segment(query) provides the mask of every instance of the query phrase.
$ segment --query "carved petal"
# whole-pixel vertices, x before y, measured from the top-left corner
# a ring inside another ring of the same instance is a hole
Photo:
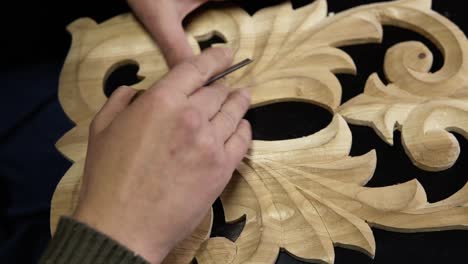
[[[182,263],[190,263],[194,259],[196,255],[199,250],[203,250],[203,244],[209,237],[211,231],[213,220],[213,211],[211,210],[202,221],[198,226],[196,230],[187,238],[181,242],[170,252],[168,256],[164,259],[163,264]],[[207,247],[210,251],[211,255],[217,252],[216,248],[212,249],[211,244]],[[221,263],[219,262],[212,262],[215,263]]]
[[[345,117],[347,121],[354,124],[370,126],[373,127],[380,137],[389,144],[393,144],[393,132],[400,125],[404,124],[408,115],[416,107],[418,103],[423,102],[424,98],[411,95],[395,86],[391,85],[385,87],[376,74],[372,74],[367,82],[364,93],[353,98],[341,106],[338,111]]]
[[[306,137],[288,140],[270,141],[254,141],[253,146],[248,155],[249,158],[258,158],[275,160],[290,164],[301,164],[308,163],[312,161],[335,161],[338,159],[347,157],[351,148],[351,132],[348,126],[344,120],[340,115],[335,115],[332,121],[327,127],[316,133]]]
[[[375,255],[375,242],[372,231],[366,222],[358,217],[323,199],[313,193],[313,192],[305,190],[299,187],[297,187],[306,198],[312,203],[317,210],[325,226],[330,237],[335,245],[338,246],[347,247],[360,250],[372,257]]]
[[[318,260],[332,264],[334,260],[333,244],[341,245],[349,244],[372,255],[375,250],[372,234],[365,222],[334,206],[329,215],[335,216],[324,221],[321,215],[327,202],[320,199],[314,199],[294,182],[296,171],[321,177],[326,176],[348,182],[366,183],[375,169],[375,152],[361,157],[353,158],[348,157],[351,139],[348,127],[340,116],[336,116],[331,124],[321,131],[308,137],[282,141],[255,141],[248,160],[237,168],[242,178],[236,173],[222,196],[227,220],[232,221],[246,214],[246,225],[237,241],[237,255],[234,263],[273,263],[281,247],[301,259]],[[338,170],[332,168],[343,160],[343,175],[339,175]],[[349,221],[346,228],[349,233],[345,234],[339,221]],[[332,150],[335,143],[339,150],[324,152],[324,148]],[[327,227],[327,222],[334,231],[331,236]],[[347,215],[352,220],[343,220]],[[356,231],[356,235],[348,235]]]
[[[86,119],[80,125],[73,128],[64,135],[57,141],[56,146],[59,151],[64,155],[71,160],[75,160],[76,161],[80,160],[85,159],[88,142],[89,130],[89,126],[92,120],[93,119]]]
[[[84,158],[75,162],[62,178],[58,185],[61,187],[56,189],[53,195],[51,203],[54,206],[51,206],[50,221],[50,225],[51,233],[54,234],[60,217],[63,216],[71,215],[76,207],[81,187],[82,181],[82,175],[84,168],[85,162]]]
[[[246,215],[246,222],[242,231],[236,242],[237,249],[235,261],[234,263],[244,263],[253,255],[255,251],[264,250],[265,254],[260,254],[260,256],[264,256],[263,260],[267,263],[273,263],[276,259],[277,254],[276,247],[272,247],[269,252],[266,246],[258,247],[263,236],[262,220],[258,201],[253,191],[244,178],[236,170],[230,182],[223,192],[221,198],[225,213],[226,221],[231,222],[241,218],[242,216]]]
[[[198,254],[197,255],[197,259],[200,263],[217,264],[229,264],[233,263],[235,257],[237,252],[236,248],[236,244],[225,238],[220,237],[216,237],[211,239],[207,241],[201,246]],[[188,262],[180,262],[183,263],[190,263]],[[175,263],[173,262],[166,262],[169,263]]]

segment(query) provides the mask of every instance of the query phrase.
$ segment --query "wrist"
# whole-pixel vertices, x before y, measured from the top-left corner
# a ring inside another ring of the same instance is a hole
[[[153,237],[153,241],[132,230],[131,226],[124,224],[120,217],[112,216],[112,214],[103,214],[95,213],[103,210],[91,210],[87,207],[83,208],[83,206],[78,206],[71,218],[94,229],[98,232],[108,237],[129,250],[140,256],[151,264],[161,264],[168,253],[171,250],[163,246],[158,246],[158,243],[154,243],[157,239]]]
[[[71,259],[75,263],[89,264],[94,263],[103,263],[112,260],[112,262],[121,263],[148,264],[148,261],[141,256],[130,250],[108,236],[96,230],[88,225],[70,217],[62,216],[60,219],[52,238],[42,255],[38,263],[44,264],[47,263],[68,263]]]

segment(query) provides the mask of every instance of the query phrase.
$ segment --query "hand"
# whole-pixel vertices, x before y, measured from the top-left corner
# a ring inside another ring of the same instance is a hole
[[[185,59],[193,56],[193,52],[188,42],[182,25],[182,21],[185,17],[188,14],[201,5],[210,0],[127,0],[130,6],[136,15],[154,38],[158,44],[170,68]]]
[[[117,89],[93,120],[90,129],[89,143],[80,198],[74,217],[115,239],[152,263],[160,263],[176,244],[192,233],[209,211],[212,204],[227,184],[233,172],[244,156],[251,142],[251,131],[249,123],[242,119],[250,104],[247,89],[230,93],[227,87],[218,83],[211,86],[200,88],[211,76],[224,70],[232,64],[232,52],[225,48],[210,48],[198,55],[177,65],[165,76],[131,103],[135,91],[127,86]]]

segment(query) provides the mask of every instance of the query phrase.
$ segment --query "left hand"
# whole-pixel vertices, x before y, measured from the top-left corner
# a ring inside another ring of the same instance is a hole
[[[210,0],[127,0],[130,6],[149,32],[157,42],[169,66],[172,67],[183,60],[193,56],[193,52],[187,40],[182,24],[183,18],[197,8]]]

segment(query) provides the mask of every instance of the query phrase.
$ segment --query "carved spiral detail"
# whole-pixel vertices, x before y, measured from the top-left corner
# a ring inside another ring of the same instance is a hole
[[[430,72],[433,62],[433,54],[423,43],[415,41],[403,42],[395,45],[388,50],[385,57],[384,68],[386,76],[390,84],[385,86],[375,73],[370,77],[367,83],[363,94],[357,96],[341,106],[339,112],[351,123],[370,126],[374,128],[379,136],[389,144],[393,144],[393,132],[396,128],[402,131],[402,143],[407,154],[416,166],[424,170],[437,171],[448,169],[457,161],[460,151],[459,143],[456,138],[451,132],[457,132],[467,137],[468,77],[468,47],[465,35],[458,27],[444,17],[429,9],[431,1],[421,0],[408,1],[402,6],[388,6],[383,8],[378,12],[380,21],[384,24],[400,27],[414,31],[424,36],[433,42],[440,50],[444,57],[444,65],[435,72]],[[427,9],[420,8],[427,4]]]
[[[402,141],[406,152],[417,166],[429,171],[438,171],[450,168],[457,160],[460,153],[460,147],[458,141],[454,135],[448,131],[460,132],[468,136],[464,131],[468,131],[468,123],[464,120],[468,120],[468,105],[462,101],[448,100],[442,100],[440,101],[434,101],[423,104],[419,106],[410,114],[402,131]]]
[[[389,81],[393,83],[401,82],[402,79],[406,80],[410,78],[418,78],[421,76],[415,76],[415,72],[422,73],[427,73],[431,68],[433,61],[433,54],[422,42],[410,41],[397,44],[389,49],[386,54],[384,64],[385,73]]]
[[[444,17],[432,11],[426,12],[425,11],[406,7],[385,9],[382,19],[385,24],[393,25],[414,31],[426,37],[434,43],[441,51],[444,57],[444,63],[441,69],[433,73],[428,73],[430,65],[428,62],[432,61],[432,53],[423,44],[416,42],[407,42],[395,45],[386,55],[392,57],[385,64],[385,68],[386,72],[390,73],[389,79],[400,88],[418,96],[433,97],[447,96],[459,89],[464,81],[466,73],[465,65],[467,60],[467,51],[466,38],[464,34],[459,28]]]

